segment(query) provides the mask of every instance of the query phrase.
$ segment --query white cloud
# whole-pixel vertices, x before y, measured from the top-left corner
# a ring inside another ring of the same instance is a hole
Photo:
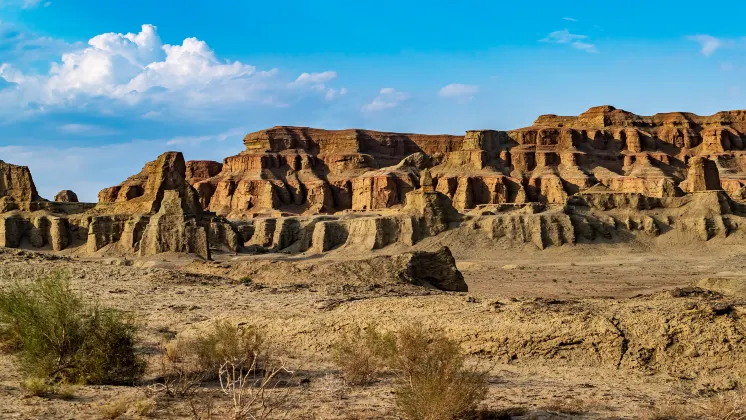
[[[584,35],[576,34],[571,33],[568,29],[563,29],[565,30],[555,31],[550,33],[544,38],[539,41],[542,42],[569,45],[574,48],[580,50],[590,53],[598,53],[598,50],[594,44],[587,42],[588,36]]]
[[[243,137],[248,130],[244,128],[235,128],[225,132],[214,134],[199,136],[183,136],[175,137],[166,141],[166,144],[170,146],[179,145],[187,145],[196,146],[209,141],[215,141],[222,142],[233,137]]]
[[[475,85],[469,85],[457,83],[452,83],[441,88],[438,93],[440,97],[449,98],[455,98],[463,102],[471,100],[475,94],[479,93],[479,86]]]
[[[104,127],[88,124],[69,123],[71,124],[64,124],[58,127],[58,131],[68,134],[72,134],[86,136],[102,136],[115,135],[120,133],[119,131]]]
[[[407,93],[398,91],[393,88],[382,88],[377,96],[373,100],[372,102],[363,106],[362,110],[365,112],[374,112],[397,107],[402,102],[408,100],[411,96]]]
[[[295,81],[290,84],[293,86],[319,86],[323,88],[325,83],[337,77],[337,73],[333,71],[326,71],[319,73],[302,73]]]
[[[574,22],[578,22],[578,20],[574,18],[570,17],[563,17],[562,19],[567,21]]]
[[[329,101],[334,99],[340,96],[345,96],[348,92],[347,88],[342,88],[338,90],[333,88],[329,88],[331,89],[328,89],[326,95],[325,94],[325,99]]]
[[[708,57],[716,51],[721,48],[722,48],[731,43],[731,41],[720,39],[716,37],[709,35],[699,34],[686,37],[689,41],[697,42],[700,46],[700,51],[704,56]]]
[[[255,104],[265,106],[286,106],[301,95],[314,94],[324,98],[328,93],[328,83],[336,77],[336,72],[303,73],[290,83],[282,80],[278,69],[261,71],[250,65],[238,61],[220,60],[206,42],[193,38],[187,38],[179,45],[163,44],[154,25],[143,25],[139,33],[106,33],[91,38],[86,46],[81,46],[61,55],[59,61],[52,63],[49,73],[40,75],[22,71],[9,63],[0,67],[0,79],[19,85],[13,93],[0,94],[0,102],[11,103],[17,109],[21,107],[32,108],[37,111],[52,107],[80,107],[102,98],[124,106],[140,105],[161,108],[165,106],[196,118],[209,116],[210,112],[220,112],[216,107],[226,108],[238,104]],[[141,115],[149,113],[158,109],[141,109]]]

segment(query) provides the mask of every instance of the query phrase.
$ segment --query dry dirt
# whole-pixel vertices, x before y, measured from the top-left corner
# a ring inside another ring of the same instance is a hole
[[[699,407],[714,395],[739,388],[746,378],[746,299],[689,287],[701,279],[717,277],[738,278],[746,274],[745,245],[704,243],[687,249],[634,245],[569,245],[547,249],[482,247],[476,237],[460,239],[446,235],[419,243],[418,249],[435,249],[443,243],[449,245],[470,288],[470,293],[448,293],[410,285],[346,283],[344,276],[305,277],[311,267],[360,257],[334,252],[318,257],[263,255],[218,255],[215,262],[203,262],[185,255],[167,254],[135,261],[62,258],[25,251],[0,250],[0,283],[42,275],[57,270],[69,271],[74,287],[98,302],[134,313],[142,326],[142,350],[155,367],[161,337],[194,329],[221,318],[265,327],[275,349],[285,356],[304,384],[293,391],[292,412],[287,418],[397,418],[389,377],[369,387],[346,388],[330,359],[330,346],[340,335],[354,327],[374,322],[388,330],[410,321],[441,329],[461,342],[472,363],[491,366],[489,399],[484,404],[493,409],[520,407],[525,410],[522,418],[640,418],[652,407],[680,406]],[[124,397],[134,400],[157,400],[154,418],[191,418],[188,403],[161,398],[146,386],[158,373],[153,366],[141,387],[82,386],[71,400],[25,396],[12,356],[0,357],[0,418],[101,419],[100,405]],[[215,384],[206,392],[220,402]],[[562,414],[573,408],[580,414]],[[252,282],[241,282],[249,274]],[[131,413],[120,418],[137,418]]]

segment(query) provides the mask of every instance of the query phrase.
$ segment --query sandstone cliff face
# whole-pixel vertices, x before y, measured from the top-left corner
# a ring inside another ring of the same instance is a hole
[[[29,207],[29,203],[42,200],[38,194],[30,172],[29,168],[24,166],[17,166],[0,161],[0,213],[19,208],[26,209]]]
[[[577,117],[541,115],[531,127],[507,131],[481,130],[468,131],[464,136],[387,133],[363,130],[326,130],[296,127],[276,127],[247,135],[244,140],[246,152],[226,159],[221,172],[195,183],[203,207],[219,214],[235,218],[279,212],[299,214],[332,213],[345,210],[370,211],[406,205],[406,194],[419,187],[419,174],[404,163],[409,156],[419,156],[416,161],[432,169],[436,190],[448,196],[458,210],[467,210],[486,204],[538,202],[562,205],[570,196],[600,185],[611,191],[658,197],[673,197],[692,191],[723,189],[733,196],[746,198],[746,111],[730,111],[704,117],[686,113],[675,113],[641,116],[609,106],[593,107]],[[706,187],[701,186],[704,176],[709,180]],[[720,180],[713,179],[716,168]]]
[[[187,165],[181,152],[167,152],[160,156],[154,161],[147,163],[140,173],[129,178],[119,185],[102,190],[99,194],[99,204],[112,204],[106,207],[107,211],[117,213],[153,213],[159,211],[165,191],[170,190],[178,191],[182,201],[182,207],[185,213],[198,215],[202,213],[202,208],[197,191],[187,182]]]

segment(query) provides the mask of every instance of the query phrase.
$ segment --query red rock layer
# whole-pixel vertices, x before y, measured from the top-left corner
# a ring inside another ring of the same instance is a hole
[[[588,189],[642,194],[654,197],[663,197],[703,190],[722,188],[735,198],[743,198],[746,184],[746,152],[743,138],[746,131],[746,111],[731,111],[703,117],[687,113],[674,113],[640,116],[608,106],[592,108],[577,117],[541,115],[532,126],[505,132],[489,130],[468,131],[464,136],[404,134],[359,130],[326,130],[297,127],[277,127],[249,134],[243,139],[247,151],[225,159],[221,168],[216,162],[188,162],[186,178],[196,188],[202,208],[231,217],[245,217],[266,212],[316,213],[346,210],[377,210],[405,205],[405,194],[419,186],[419,171],[426,166],[431,168],[437,190],[449,196],[458,209],[469,209],[481,204],[518,203],[530,201],[562,204],[571,195]],[[101,202],[127,200],[144,193],[141,173],[116,188],[102,191]]]

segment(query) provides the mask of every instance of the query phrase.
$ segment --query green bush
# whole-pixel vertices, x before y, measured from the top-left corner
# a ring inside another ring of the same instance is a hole
[[[136,325],[130,319],[120,312],[85,302],[83,298],[72,290],[65,275],[56,273],[30,282],[15,282],[0,292],[0,321],[3,325],[4,335],[12,345],[6,347],[17,349],[22,371],[30,376],[72,383],[113,384],[125,384],[134,382],[144,373],[145,363],[135,352]]]

